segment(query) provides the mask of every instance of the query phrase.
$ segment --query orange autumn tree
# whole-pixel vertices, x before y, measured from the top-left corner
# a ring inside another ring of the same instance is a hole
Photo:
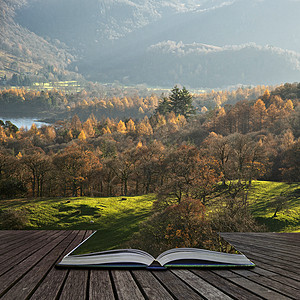
[[[117,126],[117,132],[124,133],[122,134],[126,133],[126,127],[125,123],[121,120],[120,120]]]
[[[193,146],[185,145],[168,152],[169,154],[164,161],[163,167],[165,176],[164,177],[163,183],[160,187],[158,193],[160,200],[169,202],[171,199],[175,199],[179,204],[184,197],[201,198],[205,202],[205,197],[211,190],[216,183],[220,180],[220,176],[216,172],[214,164],[216,164],[213,160],[203,157],[200,152],[199,149]]]
[[[89,173],[95,164],[96,163],[90,163],[94,161],[94,156],[92,152],[86,150],[75,144],[72,144],[54,156],[53,163],[55,167],[57,175],[56,178],[57,184],[57,188],[61,190],[61,194],[65,196],[74,196],[83,195],[84,193],[83,187],[87,180]]]
[[[28,183],[31,187],[32,197],[44,197],[44,187],[47,175],[51,170],[52,167],[51,162],[51,158],[44,153],[41,149],[37,149],[27,154],[22,156],[20,160],[24,167],[28,178]]]

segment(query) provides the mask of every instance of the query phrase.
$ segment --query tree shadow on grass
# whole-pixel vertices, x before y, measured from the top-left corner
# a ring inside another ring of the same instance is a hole
[[[112,249],[121,248],[125,247],[122,245],[131,238],[133,234],[139,230],[139,223],[144,220],[149,216],[149,212],[136,215],[131,215],[115,216],[115,218],[111,218],[111,216],[105,220],[104,218],[103,223],[107,225],[101,228],[97,227],[97,232],[89,242],[84,244],[80,247],[80,251],[76,254],[102,251]]]
[[[82,204],[81,205],[71,206],[66,206],[64,205],[59,207],[59,213],[54,216],[59,219],[61,224],[70,224],[71,229],[89,229],[82,226],[82,224],[86,224],[87,222],[88,221],[84,218],[86,217],[95,216],[99,216],[100,214],[100,210],[96,207],[92,207],[88,205]],[[71,212],[66,215],[67,214],[60,214],[60,213],[64,213],[67,212]],[[78,218],[78,220],[75,219]]]
[[[267,229],[267,231],[274,232],[279,232],[284,231],[289,227],[295,227],[297,224],[300,225],[295,219],[294,223],[293,221],[285,220],[280,220],[276,218],[264,217],[257,217],[255,218],[258,223],[262,225],[265,225]]]
[[[82,204],[81,205],[71,206],[60,206],[59,208],[59,212],[66,212],[74,210],[76,213],[80,213],[82,215],[95,215],[95,214],[98,210],[98,208],[96,207],[92,207],[88,205]]]

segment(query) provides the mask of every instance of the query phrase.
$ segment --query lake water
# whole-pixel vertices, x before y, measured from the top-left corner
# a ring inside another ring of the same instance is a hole
[[[34,122],[37,127],[41,127],[43,125],[50,125],[48,124],[43,122],[39,122],[34,118],[17,118],[1,117],[0,115],[0,120],[4,121],[10,121],[19,128],[23,126],[25,128],[26,126],[29,130],[31,126]]]

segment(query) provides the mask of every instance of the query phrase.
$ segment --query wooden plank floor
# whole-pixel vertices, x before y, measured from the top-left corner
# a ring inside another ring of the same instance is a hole
[[[86,237],[92,233],[89,231],[0,231],[0,299],[70,299],[74,300],[79,299],[172,299],[248,299],[300,299],[300,234],[294,233],[222,233],[223,237],[246,255],[257,265],[254,269],[245,270],[241,269],[212,270],[196,269],[176,269],[164,271],[130,270],[113,270],[55,269],[55,263],[82,241]]]

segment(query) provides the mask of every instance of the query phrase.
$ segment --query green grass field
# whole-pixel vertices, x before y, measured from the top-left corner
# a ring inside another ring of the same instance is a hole
[[[109,249],[113,247],[118,247],[128,240],[133,233],[138,230],[139,223],[147,218],[151,213],[152,205],[155,199],[155,194],[133,197],[128,197],[123,201],[121,197],[99,198],[90,198],[86,197],[74,198],[30,199],[0,200],[0,210],[12,209],[17,210],[22,209],[28,213],[28,222],[25,229],[87,229],[98,230],[101,235],[101,239],[99,246],[100,249]],[[293,232],[300,231],[300,185],[275,182],[254,181],[248,196],[248,202],[253,215],[259,223],[266,225],[268,231],[285,232]],[[276,201],[278,201],[278,196],[284,199],[282,209],[278,212],[276,217],[273,217],[276,207]]]
[[[300,232],[300,184],[298,183],[291,184],[280,182],[254,181],[248,197],[251,211],[258,222],[266,225],[268,231],[281,232]],[[282,209],[278,212],[276,217],[273,217],[275,210],[278,205],[282,206]]]
[[[139,223],[144,220],[149,216],[155,196],[153,195],[144,195],[146,196],[127,197],[123,201],[121,197],[99,198],[90,198],[86,197],[78,198],[70,198],[23,200],[25,199],[0,201],[0,209],[23,209],[27,211],[29,216],[29,222],[25,229],[87,229],[98,230],[103,238],[99,247],[109,248],[120,245],[130,237],[138,228]]]

